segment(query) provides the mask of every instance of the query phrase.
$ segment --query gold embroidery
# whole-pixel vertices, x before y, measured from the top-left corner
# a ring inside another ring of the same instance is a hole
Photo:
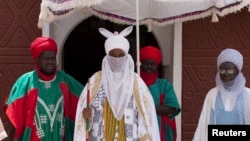
[[[94,86],[92,88],[90,92],[91,94],[90,99],[90,103],[92,103],[93,99],[97,94],[98,90],[100,86],[101,80],[101,75],[102,75],[101,71],[97,71],[99,72],[96,72],[95,77],[95,79],[93,83]]]
[[[139,141],[150,141],[149,134],[144,134],[143,136],[139,138]]]
[[[77,130],[79,134],[83,131],[81,130],[83,125],[83,120],[81,118],[78,122],[77,126]]]
[[[143,122],[144,122],[146,127],[148,130],[147,134],[145,134],[138,140],[143,141],[150,141],[150,138],[149,131],[148,127],[151,126],[149,121],[147,120],[146,119],[145,114],[146,116],[145,109],[142,107],[141,102],[141,101],[145,102],[148,107],[148,105],[149,103],[147,99],[148,99],[147,96],[146,97],[144,93],[143,95],[145,96],[141,97],[140,96],[138,88],[138,83],[136,74],[135,73],[134,85],[133,89],[133,93],[135,100],[136,105],[138,109],[140,117],[142,117]],[[100,87],[101,80],[102,74],[102,73],[103,72],[99,71],[94,75],[95,77],[95,79],[93,83],[93,86],[90,93],[91,93],[90,99],[90,103],[92,103],[93,99],[97,94],[98,90]]]

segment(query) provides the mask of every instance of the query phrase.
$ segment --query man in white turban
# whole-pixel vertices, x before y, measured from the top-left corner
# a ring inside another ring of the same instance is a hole
[[[222,51],[219,55],[217,59],[217,67],[218,73],[217,71],[215,82],[216,80],[216,87],[212,88],[207,94],[205,99],[197,127],[194,136],[193,141],[208,141],[208,125],[241,125],[250,124],[250,89],[245,86],[246,82],[245,78],[242,73],[243,61],[243,57],[240,52],[234,49],[228,48]]]
[[[132,25],[119,33],[118,32],[112,33],[104,28],[100,28],[99,31],[102,35],[106,37],[105,46],[106,55],[103,59],[101,71],[95,73],[90,79],[82,93],[78,102],[74,135],[74,141],[81,141],[85,140],[94,141],[137,141],[141,140],[146,141],[160,141],[159,135],[160,137],[158,126],[155,108],[153,99],[146,85],[140,77],[139,75],[134,72],[134,63],[132,57],[128,53],[130,45],[128,41],[125,37],[132,31]]]

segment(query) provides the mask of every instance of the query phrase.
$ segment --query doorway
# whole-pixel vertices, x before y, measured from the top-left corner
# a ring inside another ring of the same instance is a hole
[[[99,33],[98,28],[102,27],[112,32],[116,31],[120,32],[129,25],[116,24],[107,20],[103,20],[93,16],[85,20],[80,23],[69,35],[64,45],[63,52],[63,67],[64,71],[72,76],[84,85],[86,84],[89,77],[94,73],[101,70],[102,60],[105,55],[104,44],[106,38]],[[140,46],[142,47],[146,45],[154,45],[158,47],[158,44],[152,32],[147,32],[147,27],[142,25],[140,28]],[[136,63],[136,31],[134,26],[132,33],[126,37],[130,43],[130,48],[129,52]],[[161,67],[159,67],[159,76],[162,76]]]

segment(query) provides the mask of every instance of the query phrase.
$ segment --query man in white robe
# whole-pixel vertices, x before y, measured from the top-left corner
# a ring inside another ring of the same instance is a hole
[[[134,63],[132,58],[128,51],[130,46],[128,40],[124,37],[131,33],[132,29],[132,25],[119,33],[118,32],[112,33],[103,28],[99,29],[100,33],[108,39],[105,42],[105,50],[107,55],[104,58],[102,64],[102,70],[92,75],[82,93],[78,102],[77,113],[76,115],[74,135],[74,141],[81,141],[85,140],[94,141],[115,141],[119,140],[126,141],[160,141],[160,137],[155,108],[153,99],[146,85],[139,75],[134,72]]]
[[[250,125],[250,89],[246,85],[246,81],[244,76],[241,71],[243,66],[243,57],[240,52],[234,49],[228,48],[222,51],[219,55],[217,59],[217,67],[218,73],[217,71],[215,82],[216,80],[216,87],[212,88],[207,94],[204,101],[198,124],[196,130],[194,134],[193,141],[208,141],[208,125],[237,125],[235,124],[242,125]]]

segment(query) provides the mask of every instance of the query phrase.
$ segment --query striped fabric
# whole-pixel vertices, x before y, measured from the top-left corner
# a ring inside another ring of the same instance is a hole
[[[104,123],[105,131],[104,129],[105,135],[105,140],[108,141],[126,141],[124,118],[124,117],[119,121],[115,118],[113,114],[109,104],[106,98],[104,104],[104,109],[103,113],[104,117]]]

